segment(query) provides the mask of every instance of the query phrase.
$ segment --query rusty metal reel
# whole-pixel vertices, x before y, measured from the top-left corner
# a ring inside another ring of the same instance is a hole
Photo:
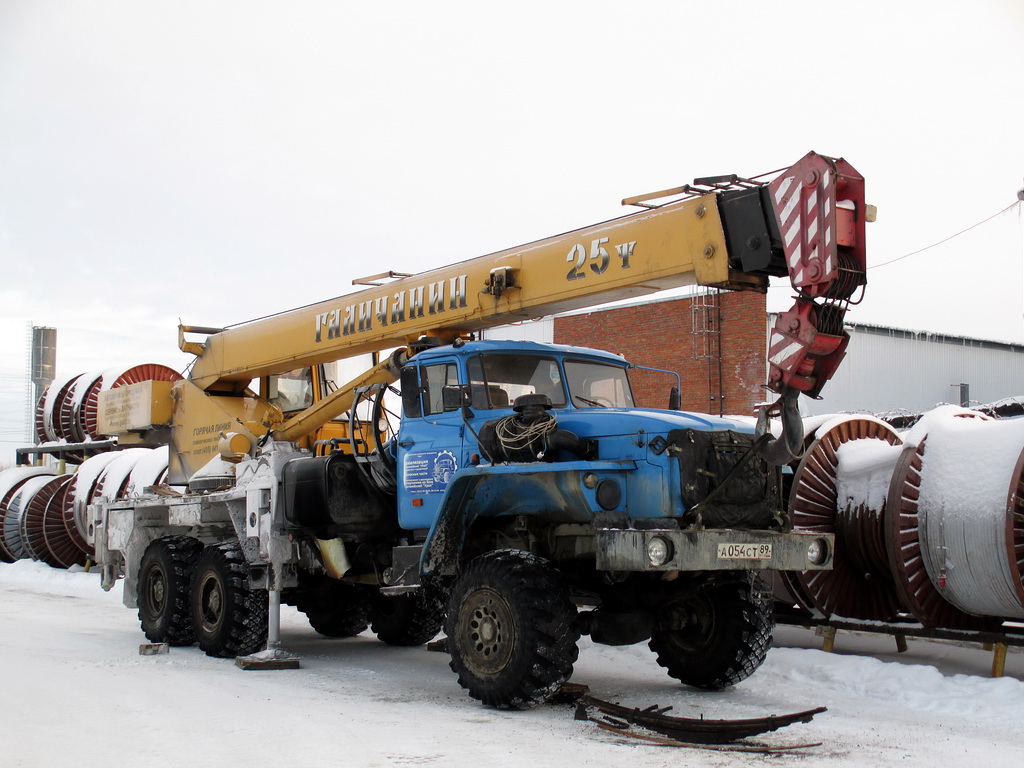
[[[794,525],[797,529],[836,534],[836,548],[832,570],[799,572],[791,576],[799,593],[809,601],[815,612],[825,617],[838,616],[863,620],[888,621],[898,617],[905,609],[897,593],[884,544],[884,509],[873,509],[867,503],[857,504],[839,503],[837,485],[838,451],[841,446],[852,441],[874,440],[895,446],[902,442],[895,430],[880,420],[865,416],[844,416],[822,425],[795,473],[789,503],[789,512]]]

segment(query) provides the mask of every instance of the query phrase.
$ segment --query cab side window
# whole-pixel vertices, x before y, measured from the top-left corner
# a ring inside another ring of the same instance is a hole
[[[459,384],[457,366],[451,362],[450,363],[427,366],[423,368],[423,380],[425,415],[443,413],[442,396],[442,390],[443,386],[455,385]]]
[[[313,400],[312,383],[312,369],[307,367],[293,370],[283,374],[269,376],[267,398],[285,412],[304,409],[312,405]]]

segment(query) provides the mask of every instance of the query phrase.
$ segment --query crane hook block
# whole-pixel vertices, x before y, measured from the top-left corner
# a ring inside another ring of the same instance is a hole
[[[788,271],[792,284],[802,296],[847,300],[866,282],[865,224],[867,215],[864,199],[864,178],[843,158],[833,159],[811,152],[769,184],[770,194],[779,224]]]
[[[844,308],[836,304],[817,305],[812,300],[800,298],[789,311],[779,316],[771,332],[769,342],[769,388],[781,394],[792,388],[813,397],[817,397],[825,383],[831,378],[844,357],[849,338],[843,327]]]

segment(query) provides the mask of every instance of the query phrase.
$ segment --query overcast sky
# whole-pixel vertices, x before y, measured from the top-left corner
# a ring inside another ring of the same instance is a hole
[[[869,262],[879,265],[930,245],[1010,208],[961,237],[870,272],[867,296],[848,320],[1024,343],[1024,227],[1015,194],[1024,184],[1024,4],[1020,0],[803,2],[603,2],[253,2],[184,2],[0,0],[0,462],[22,441],[27,335],[31,324],[57,327],[59,375],[153,361],[182,368],[187,359],[176,348],[176,322],[227,325],[351,291],[351,279],[387,269],[417,272],[617,216],[620,198],[719,173],[753,175],[792,164],[809,150],[845,157],[867,178],[867,197],[880,211],[868,231]],[[788,291],[773,289],[772,303],[788,306]]]

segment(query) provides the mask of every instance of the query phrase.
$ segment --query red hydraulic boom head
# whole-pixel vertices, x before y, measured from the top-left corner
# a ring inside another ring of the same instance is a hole
[[[769,192],[777,217],[788,274],[797,293],[795,307],[779,316],[771,334],[769,344],[769,387],[782,394],[795,389],[815,398],[843,359],[849,338],[843,328],[843,318],[854,294],[866,284],[865,224],[868,219],[864,196],[864,178],[844,160],[825,157],[811,152],[769,184]]]

